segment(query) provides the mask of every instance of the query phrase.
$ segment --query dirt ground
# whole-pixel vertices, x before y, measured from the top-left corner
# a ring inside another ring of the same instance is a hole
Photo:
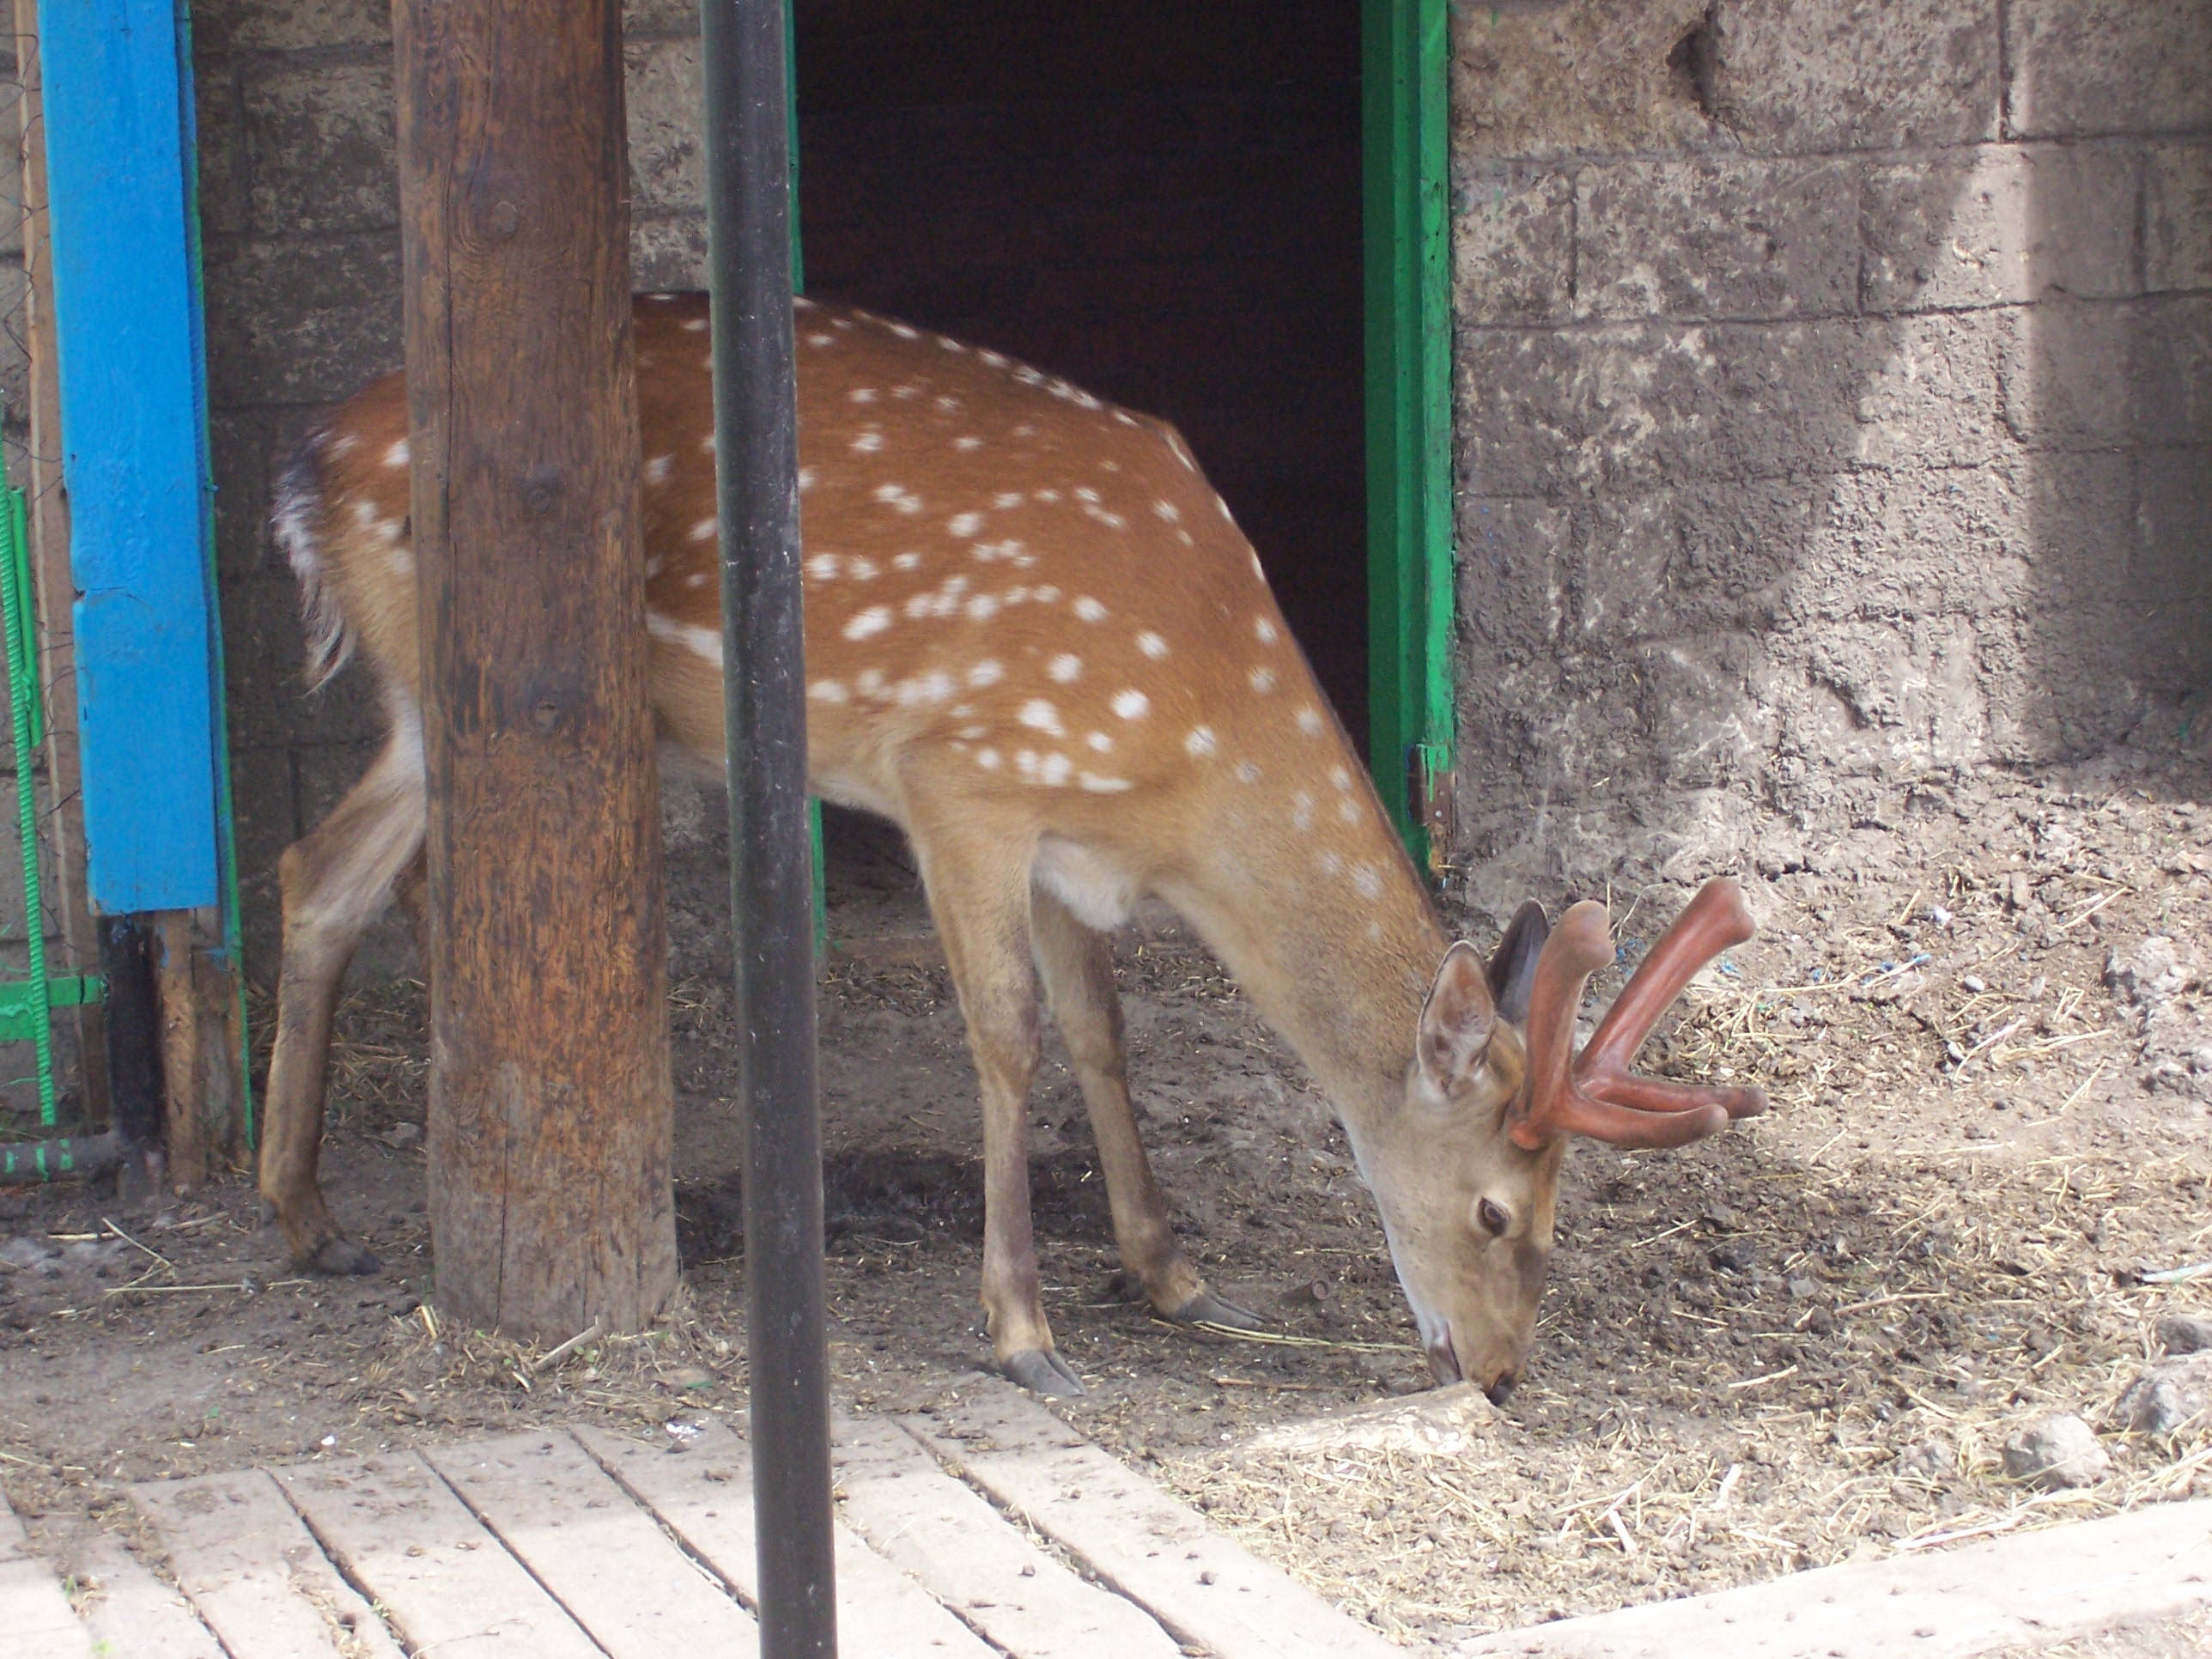
[[[2200,755],[2126,750],[2077,769],[1953,779],[1830,844],[1776,840],[1743,878],[1762,935],[1704,976],[1645,1062],[1677,1076],[1762,1079],[1776,1098],[1771,1116],[1673,1154],[1577,1148],[1536,1356],[1519,1391],[1458,1444],[1270,1441],[1281,1425],[1426,1385],[1371,1207],[1317,1093],[1202,950],[1164,914],[1146,914],[1118,945],[1136,1090],[1157,1170],[1215,1285],[1273,1321],[1274,1340],[1237,1341],[1171,1330],[1119,1297],[1105,1203],[1073,1076],[1049,1057],[1033,1113],[1036,1222],[1059,1341],[1092,1391],[1065,1414],[1243,1540],[1411,1647],[1443,1655],[1470,1633],[2212,1491],[2212,1425],[2160,1439],[2116,1431],[2112,1405],[2148,1358],[2160,1314],[2212,1309],[2212,1276],[2148,1278],[2212,1260],[2211,772]],[[722,846],[710,812],[687,799],[670,810],[679,1198],[688,1303],[660,1332],[592,1344],[545,1370],[514,1343],[447,1327],[421,1304],[429,1265],[422,1197],[423,1001],[392,931],[366,955],[345,1012],[325,1173],[337,1211],[388,1264],[380,1278],[332,1283],[294,1275],[240,1174],[153,1218],[76,1189],[0,1194],[0,1485],[63,1566],[94,1528],[136,1534],[125,1482],[588,1418],[648,1435],[742,1405],[744,1342],[726,942],[715,902]],[[974,1088],[957,1009],[896,837],[843,818],[832,824],[830,959],[821,1000],[834,1369],[842,1403],[860,1411],[920,1406],[988,1359],[975,1304],[981,1214]],[[2046,1494],[2008,1480],[1998,1451],[2013,1428],[2054,1410],[2100,1426],[2114,1472],[2097,1486]],[[1610,894],[1630,960],[1688,894],[1659,886]],[[1472,915],[1465,930],[1486,945],[1501,918]]]

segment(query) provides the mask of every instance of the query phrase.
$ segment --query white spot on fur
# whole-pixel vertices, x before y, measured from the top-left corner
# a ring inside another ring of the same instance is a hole
[[[828,679],[814,681],[809,686],[809,695],[811,699],[830,703],[842,704],[848,701],[849,694],[848,688],[842,682]]]
[[[1186,737],[1184,744],[1187,753],[1194,758],[1210,757],[1217,752],[1216,736],[1209,726],[1201,726],[1193,729]]]
[[[892,626],[893,617],[889,606],[872,606],[857,614],[848,621],[842,630],[845,638],[856,641],[864,640]]]
[[[947,522],[946,529],[954,536],[963,538],[972,538],[981,525],[981,514],[969,512],[958,514]]]
[[[954,684],[950,675],[941,671],[933,672],[901,682],[896,690],[896,698],[900,704],[908,706],[944,702],[953,694]]]
[[[1264,695],[1271,691],[1275,684],[1275,678],[1272,672],[1264,668],[1255,668],[1249,673],[1249,681],[1255,691]]]
[[[649,459],[645,464],[642,471],[644,482],[649,485],[658,486],[665,483],[672,474],[673,459],[672,455],[665,455]]]
[[[1162,498],[1154,502],[1154,512],[1163,520],[1171,523],[1178,521],[1181,517],[1180,509],[1172,503]]]
[[[987,748],[978,751],[975,757],[976,763],[985,770],[996,770],[1001,764],[1001,756],[994,750]]]
[[[954,447],[963,451],[972,451],[981,447],[982,441],[977,437],[970,435],[963,435],[954,440]]]
[[[1111,701],[1110,706],[1114,713],[1125,720],[1134,720],[1145,715],[1150,708],[1149,699],[1141,691],[1132,689],[1117,693]]]
[[[976,621],[987,621],[997,613],[1000,607],[1000,602],[996,597],[988,594],[979,594],[968,601],[965,609],[969,618]]]
[[[704,331],[708,326],[708,319],[694,318],[684,321],[681,325],[684,331],[698,332]]]
[[[1302,831],[1310,830],[1314,818],[1314,799],[1310,793],[1301,790],[1295,795],[1291,817],[1294,827]]]
[[[1352,778],[1348,769],[1339,765],[1331,771],[1331,781],[1334,787],[1340,791],[1349,791],[1352,786]]]
[[[1086,771],[1080,774],[1079,782],[1084,790],[1093,793],[1116,793],[1127,790],[1133,787],[1127,779],[1101,775]]]
[[[1055,737],[1065,736],[1065,732],[1054,705],[1047,700],[1033,699],[1025,702],[1018,712],[1017,719],[1022,724]]]
[[[704,542],[714,540],[718,536],[718,520],[712,516],[696,520],[689,532],[690,538],[696,542]]]
[[[839,555],[825,553],[815,556],[805,562],[805,573],[810,578],[817,581],[825,581],[836,579],[839,573],[840,564]]]
[[[1110,752],[1113,747],[1113,740],[1109,735],[1103,732],[1095,731],[1087,734],[1086,742],[1092,750],[1101,753]]]
[[[872,428],[862,432],[852,440],[849,447],[854,453],[872,453],[879,452],[884,447],[884,440],[881,432]]]
[[[720,667],[723,660],[721,633],[719,629],[684,623],[650,611],[647,617],[648,633],[653,637],[675,645]]]
[[[848,393],[848,400],[855,404],[870,404],[878,400],[878,394],[876,389],[872,387],[856,387]]]
[[[1103,619],[1108,613],[1105,606],[1095,599],[1086,595],[1078,597],[1073,603],[1073,608],[1076,616],[1085,623],[1095,623]]]
[[[410,465],[411,454],[409,438],[402,437],[392,443],[386,450],[384,458],[384,464],[386,467],[397,470],[405,469]]]
[[[1323,720],[1318,710],[1310,706],[1300,710],[1297,717],[1297,722],[1300,731],[1309,736],[1319,736],[1323,729]]]
[[[1048,673],[1054,681],[1069,684],[1078,678],[1082,672],[1082,665],[1079,658],[1069,653],[1060,653],[1052,658],[1048,666]]]
[[[1352,882],[1356,891],[1364,897],[1372,900],[1381,896],[1382,886],[1379,873],[1372,864],[1362,863],[1353,871]]]
[[[1136,643],[1144,655],[1154,659],[1163,658],[1168,653],[1169,648],[1164,638],[1157,633],[1147,630],[1140,633],[1136,636]]]
[[[1249,784],[1256,782],[1261,775],[1261,769],[1254,763],[1246,761],[1238,763],[1235,769],[1237,779],[1242,782]]]
[[[818,478],[816,469],[810,467],[801,467],[799,471],[797,477],[799,489],[803,492],[811,489]]]
[[[967,672],[967,683],[971,688],[981,689],[994,684],[1004,678],[1003,666],[996,660],[986,659],[975,663]]]
[[[1269,619],[1263,617],[1255,620],[1255,635],[1262,644],[1272,644],[1279,638],[1279,631]]]
[[[1361,809],[1356,799],[1348,795],[1338,802],[1338,817],[1347,823],[1356,824],[1360,822],[1362,816]]]

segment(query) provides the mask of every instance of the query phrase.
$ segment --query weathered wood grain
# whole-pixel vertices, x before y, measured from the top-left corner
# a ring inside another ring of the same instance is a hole
[[[227,1659],[221,1644],[198,1617],[187,1596],[177,1587],[164,1582],[135,1558],[119,1539],[104,1534],[87,1549],[80,1564],[88,1593],[82,1619],[102,1659]]]
[[[410,438],[392,465],[410,467],[427,783],[432,1052],[429,1187],[439,1305],[467,1323],[557,1342],[598,1319],[611,1332],[642,1329],[675,1291],[672,1098],[658,790],[639,519],[639,439],[632,358],[623,70],[618,0],[495,0],[465,6],[401,0],[393,12]]]
[[[132,1502],[150,1520],[167,1552],[171,1569],[197,1610],[235,1659],[400,1659],[399,1650],[368,1603],[344,1581],[267,1472],[252,1470],[135,1486]]]
[[[25,1659],[91,1659],[91,1638],[77,1618],[52,1570],[30,1552],[25,1529],[3,1497],[0,1497],[0,1632],[4,1632],[7,1653]]]
[[[696,1652],[740,1659],[758,1652],[757,1633],[752,1617],[669,1540],[648,1514],[568,1433],[552,1431],[428,1449],[422,1455],[477,1516],[613,1659],[667,1659],[670,1655]]]
[[[440,1659],[605,1659],[602,1651],[417,1455],[398,1454],[296,1466],[275,1472],[284,1490],[347,1575],[374,1595],[410,1650],[434,1650]]]
[[[1104,1581],[1146,1607],[1177,1638],[1229,1659],[1389,1659],[1402,1651],[1374,1631],[1347,1618],[1288,1575],[1209,1528],[1200,1515],[1090,1443],[1029,1396],[995,1378],[981,1378],[933,1415],[900,1419],[918,1443],[961,1468],[996,1501],[1080,1559]]]
[[[697,1555],[750,1602],[758,1595],[755,1524],[749,1445],[720,1425],[708,1424],[696,1443],[678,1454],[590,1427],[575,1430],[577,1438]],[[915,1582],[841,1525],[836,1536],[839,1649],[843,1659],[991,1659],[993,1650]]]
[[[1107,1589],[1086,1583],[1034,1544],[980,1496],[947,1473],[920,1444],[887,1421],[842,1423],[836,1440],[836,1463],[846,1519],[890,1559],[909,1572],[998,1645],[1022,1659],[1176,1659],[1179,1644],[1140,1607]]]

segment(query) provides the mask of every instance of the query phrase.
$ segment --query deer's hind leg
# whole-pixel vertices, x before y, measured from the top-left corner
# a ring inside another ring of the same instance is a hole
[[[328,1056],[335,1007],[346,968],[364,931],[391,903],[395,882],[417,860],[425,834],[425,803],[419,719],[410,707],[396,719],[387,745],[363,777],[316,830],[286,851],[279,864],[284,927],[276,1033],[269,1079],[258,1182],[299,1264],[323,1273],[369,1273],[380,1267],[374,1255],[343,1236],[325,1202],[318,1180]]]
[[[1114,1227],[1125,1271],[1140,1285],[1149,1304],[1160,1316],[1182,1322],[1205,1322],[1259,1329],[1261,1322],[1254,1314],[1212,1293],[1178,1243],[1141,1142],[1127,1085],[1124,1024],[1107,938],[1079,921],[1059,899],[1039,885],[1032,893],[1032,948],[1054,1021],[1062,1033],[1084,1096],[1108,1189]]]

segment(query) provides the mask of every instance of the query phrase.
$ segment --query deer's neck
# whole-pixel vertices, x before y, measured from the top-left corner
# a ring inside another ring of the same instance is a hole
[[[1369,1115],[1394,1109],[1401,1101],[1420,1009],[1448,942],[1427,893],[1346,747],[1343,760],[1353,769],[1352,788],[1297,787],[1243,792],[1214,818],[1188,872],[1160,890],[1195,925],[1269,1022],[1294,1048],[1356,1133]],[[1357,804],[1357,823],[1340,809],[1345,800]]]

